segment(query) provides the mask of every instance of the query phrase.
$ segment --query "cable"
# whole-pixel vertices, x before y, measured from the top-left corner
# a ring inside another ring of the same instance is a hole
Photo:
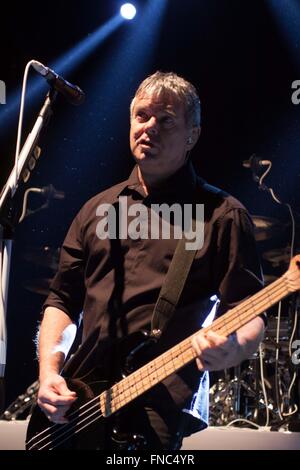
[[[276,349],[275,354],[275,388],[276,404],[280,420],[284,420],[281,414],[281,402],[279,398],[280,391],[279,390],[279,375],[278,371],[279,351],[279,338],[280,328],[281,310],[282,302],[280,301],[278,305],[278,314],[277,318],[276,335],[276,341],[275,345]]]
[[[278,198],[273,189],[273,188],[266,186],[263,182],[263,181],[272,168],[272,163],[273,162],[269,161],[267,170],[263,173],[261,177],[259,178],[258,183],[260,189],[268,191],[271,195],[274,201],[278,204],[287,206],[289,211],[292,223],[292,234],[291,239],[290,256],[290,260],[292,259],[294,255],[295,241],[295,220],[294,216],[293,211],[290,204],[286,203],[284,203]]]
[[[265,386],[264,370],[263,363],[263,355],[262,346],[260,342],[259,349],[260,371],[261,377],[261,384],[263,393],[264,401],[266,412],[266,420],[265,427],[268,427],[269,425],[269,415],[270,417],[268,402],[268,398]]]
[[[267,170],[263,173],[261,177],[259,177],[258,181],[259,187],[261,187],[263,189],[269,189],[263,183],[263,181],[267,175],[270,171],[272,167],[272,162],[268,160],[265,162],[269,162],[267,163],[268,167]]]
[[[22,131],[23,122],[24,108],[26,89],[29,69],[34,62],[33,60],[32,60],[27,63],[27,64],[25,68],[22,87],[21,100],[19,118],[18,124],[17,139],[15,157],[15,181],[14,186],[16,187],[17,185],[18,173],[18,160],[20,152],[21,141]]]
[[[260,426],[247,419],[243,418],[238,418],[236,419],[235,419],[226,425],[226,427],[230,427],[232,425],[237,422],[244,422],[251,425],[252,426],[258,429],[260,429]]]
[[[41,193],[43,192],[41,188],[28,188],[25,192],[24,194],[22,210],[22,213],[19,220],[19,223],[23,221],[26,216],[28,203],[28,197],[30,192]]]

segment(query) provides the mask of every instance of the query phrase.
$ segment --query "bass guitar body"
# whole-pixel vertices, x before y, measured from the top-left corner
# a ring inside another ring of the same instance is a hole
[[[147,444],[144,436],[133,433],[123,432],[121,423],[125,423],[130,417],[131,408],[137,405],[138,399],[133,403],[128,404],[125,408],[107,417],[103,416],[100,405],[100,397],[103,392],[110,389],[113,383],[124,378],[141,365],[140,356],[149,358],[149,353],[153,348],[153,341],[146,332],[137,332],[117,342],[109,357],[104,358],[105,362],[102,367],[94,368],[84,376],[79,378],[66,379],[69,389],[76,392],[78,398],[67,414],[69,424],[55,424],[49,421],[37,404],[34,408],[27,428],[26,445],[26,450],[72,450],[89,449],[125,451],[132,450],[143,450]],[[117,371],[114,375],[114,380],[110,377],[103,377],[103,372],[107,373],[112,368]]]

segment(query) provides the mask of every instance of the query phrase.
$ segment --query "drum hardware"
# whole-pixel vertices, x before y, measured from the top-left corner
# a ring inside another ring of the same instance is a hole
[[[9,405],[9,406],[0,417],[0,420],[13,421],[19,418],[24,415],[26,411],[27,415],[28,415],[33,406],[36,402],[39,385],[40,382],[36,381],[30,385],[26,390],[24,394],[19,395],[16,400]]]
[[[277,334],[278,326],[278,320],[279,322],[279,337],[280,341],[285,341],[289,339],[290,338],[291,330],[291,322],[290,318],[282,317],[279,320],[277,316],[269,316],[267,321],[267,325],[265,334],[265,338],[263,342],[265,343],[271,339],[275,338]]]
[[[211,412],[210,425],[215,426],[224,426],[237,419],[241,421],[237,425],[248,425],[245,420],[261,425],[265,425],[268,411],[269,419],[269,425],[277,429],[296,422],[299,429],[300,425],[299,415],[296,414],[300,406],[292,392],[296,370],[291,361],[290,352],[290,344],[294,320],[291,320],[296,308],[300,311],[295,299],[291,299],[288,309],[288,315],[279,317],[269,315],[265,335],[261,349],[263,368],[263,374],[261,373],[259,352],[254,354],[238,368],[227,370],[225,375],[214,384],[210,391],[210,408]],[[262,379],[265,387],[267,403],[263,392]],[[298,334],[293,339],[299,338],[300,323],[298,320]]]
[[[288,266],[291,258],[291,256],[290,245],[279,249],[275,249],[267,251],[262,254],[262,258],[270,263],[273,268],[284,267]]]
[[[279,412],[274,395],[274,386],[268,374],[263,378],[267,396],[267,405],[265,402],[265,398],[263,394],[259,361],[259,354],[255,354],[248,360],[243,362],[240,367],[232,368],[232,377],[228,371],[225,376],[217,381],[210,389],[210,426],[225,426],[236,419],[241,419],[241,425],[243,418],[260,426],[264,426],[266,422],[266,405],[268,408],[270,424],[273,424],[279,421]],[[283,397],[287,393],[288,385],[291,381],[291,377],[287,368],[287,359],[279,361],[278,365],[279,369],[279,378],[283,392]],[[263,348],[263,353],[264,368],[270,367],[274,367],[275,357],[266,355]],[[289,405],[285,404],[285,408]]]
[[[256,241],[263,241],[268,240],[281,233],[282,231],[282,223],[278,219],[257,215],[252,215],[251,217],[254,224],[254,233]]]
[[[257,394],[252,385],[249,385],[249,379],[248,375],[253,373],[248,365],[249,370],[241,370],[242,365],[235,367],[225,371],[225,376],[219,379],[210,389],[210,426],[222,426],[227,425],[233,420],[248,416],[251,412],[251,401],[254,401]]]

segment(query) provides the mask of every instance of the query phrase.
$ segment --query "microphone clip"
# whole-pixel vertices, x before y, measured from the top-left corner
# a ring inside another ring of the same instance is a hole
[[[85,95],[83,91],[76,85],[72,84],[59,75],[53,70],[47,67],[40,62],[36,60],[32,60],[31,63],[34,69],[42,76],[43,76],[53,89],[62,94],[70,103],[74,105],[78,105],[82,104],[85,99]]]

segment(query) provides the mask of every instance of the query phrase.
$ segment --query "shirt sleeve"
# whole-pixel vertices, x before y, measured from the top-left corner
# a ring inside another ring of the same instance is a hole
[[[217,313],[217,317],[236,306],[242,301],[253,295],[263,287],[263,277],[255,239],[253,223],[248,212],[244,209],[238,208],[229,211],[217,221],[217,254],[214,262],[215,284],[219,293],[220,303]]]
[[[55,307],[60,309],[70,316],[71,320],[76,322],[82,310],[85,295],[84,276],[84,259],[82,237],[82,226],[80,220],[80,211],[73,221],[69,229],[60,251],[60,257],[58,271],[51,283],[49,294],[43,306],[43,312],[47,306]]]

